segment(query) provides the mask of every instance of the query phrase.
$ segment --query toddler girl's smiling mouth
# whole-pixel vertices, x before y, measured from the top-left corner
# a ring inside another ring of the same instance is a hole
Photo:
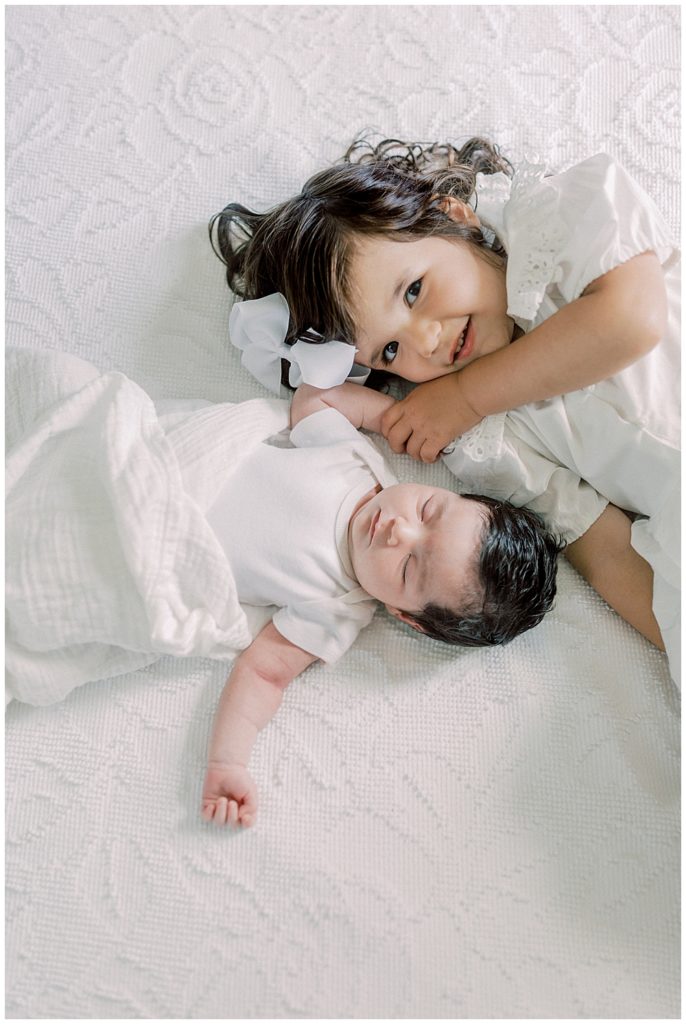
[[[464,360],[469,357],[472,353],[474,345],[475,335],[472,324],[471,317],[469,317],[461,335],[458,339],[457,344],[453,358],[452,363]]]

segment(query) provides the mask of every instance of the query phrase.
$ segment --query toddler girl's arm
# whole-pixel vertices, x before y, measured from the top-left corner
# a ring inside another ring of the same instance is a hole
[[[270,622],[235,662],[221,696],[214,721],[202,798],[202,818],[215,823],[248,826],[253,824],[257,807],[256,787],[247,769],[249,758],[258,733],[275,715],[281,704],[284,688],[317,658],[297,647],[281,635]]]
[[[290,424],[293,428],[299,421],[316,412],[328,408],[334,408],[347,418],[356,429],[361,428],[381,434],[381,417],[396,401],[392,397],[354,383],[347,382],[335,387],[323,390],[304,384],[298,388],[292,400],[290,414]]]
[[[577,540],[566,547],[565,555],[571,563],[617,613],[657,647],[664,651],[664,642],[652,610],[653,574],[651,567],[631,546],[631,522],[624,512],[610,504],[591,527]]]
[[[582,388],[612,376],[640,358],[657,345],[665,333],[667,320],[667,299],[662,269],[656,254],[646,251],[591,282],[579,298],[565,306],[517,342],[464,369],[468,376],[462,381],[467,387],[470,402],[481,417],[534,401],[539,401]],[[489,367],[487,360],[493,360],[495,367]]]
[[[458,372],[421,384],[383,417],[382,430],[394,451],[406,450],[413,457],[432,462],[448,443],[487,416],[586,387],[617,373],[655,347],[665,333],[667,309],[665,285],[660,262],[653,252],[644,252],[593,281],[581,295],[511,345],[478,359]]]

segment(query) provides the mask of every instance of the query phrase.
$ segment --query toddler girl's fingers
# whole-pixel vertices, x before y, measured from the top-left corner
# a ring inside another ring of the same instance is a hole
[[[387,437],[389,433],[396,423],[402,418],[403,414],[400,401],[395,403],[381,416],[381,426],[383,435]]]
[[[421,446],[419,452],[419,458],[426,463],[434,463],[441,449],[436,447],[436,443],[431,441],[425,441]]]
[[[254,821],[254,816],[250,813],[242,813],[240,820],[240,824],[244,827],[248,828],[251,827]]]
[[[408,422],[404,421],[399,421],[386,435],[387,440],[392,450],[397,453],[405,452],[408,441],[412,436],[412,428]]]
[[[222,825],[226,824],[228,809],[228,801],[224,796],[217,799],[215,811],[214,820],[217,824]]]
[[[201,815],[204,821],[211,821],[214,813],[214,803],[211,801],[205,801],[202,806]]]
[[[422,449],[425,442],[423,435],[413,434],[407,442],[405,451],[413,458],[419,461],[423,461],[422,453]]]
[[[238,806],[237,802],[234,800],[230,800],[228,806],[228,823],[232,825],[237,824],[239,815]]]
[[[393,447],[394,443],[404,444],[412,430],[409,418],[407,417],[403,408],[402,403],[397,403],[384,414],[381,421],[382,433]]]

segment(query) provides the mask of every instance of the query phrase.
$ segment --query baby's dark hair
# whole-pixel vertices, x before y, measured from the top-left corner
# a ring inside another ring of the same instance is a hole
[[[451,220],[443,202],[447,195],[467,202],[475,194],[476,174],[503,171],[510,176],[512,167],[491,141],[473,136],[459,147],[451,144],[410,144],[390,139],[374,144],[361,135],[352,144],[339,162],[309,178],[299,194],[262,214],[232,202],[210,220],[210,238],[215,252],[226,265],[228,286],[239,298],[256,299],[275,292],[282,292],[291,310],[287,344],[314,330],[322,341],[338,338],[353,344],[356,331],[350,313],[350,267],[356,237],[367,235],[391,237],[396,240],[415,240],[433,235],[460,238],[476,246],[489,259],[504,255],[497,242],[487,242],[480,228]]]
[[[484,505],[484,528],[476,572],[476,584],[473,595],[459,612],[435,605],[428,605],[419,613],[410,616],[425,634],[444,642],[466,646],[488,646],[506,643],[538,624],[552,606],[556,591],[557,559],[565,544],[546,529],[540,517],[530,509],[515,507],[509,502],[478,495],[461,495]]]

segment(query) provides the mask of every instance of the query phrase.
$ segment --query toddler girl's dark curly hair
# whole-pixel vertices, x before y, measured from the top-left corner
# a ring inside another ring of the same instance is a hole
[[[431,604],[411,616],[417,626],[428,636],[452,644],[475,647],[504,644],[538,624],[551,608],[555,597],[558,556],[565,546],[561,540],[546,529],[540,517],[530,509],[515,507],[509,502],[480,495],[463,494],[462,497],[479,502],[484,508],[484,524],[481,547],[476,557],[470,594],[458,610]]]
[[[374,145],[361,136],[353,142],[340,162],[312,176],[298,195],[261,214],[233,202],[210,220],[210,237],[216,253],[226,265],[228,285],[239,298],[254,299],[279,291],[286,297],[290,311],[289,344],[313,329],[323,342],[337,337],[352,344],[356,331],[349,312],[350,287],[349,270],[357,236],[389,236],[396,240],[414,240],[432,235],[460,238],[478,247],[485,258],[498,259],[505,255],[498,245],[488,245],[480,229],[452,221],[444,207],[444,197],[451,196],[467,202],[474,193],[477,173],[513,172],[510,164],[489,140],[473,137],[458,148],[451,144],[409,144],[387,139]]]

